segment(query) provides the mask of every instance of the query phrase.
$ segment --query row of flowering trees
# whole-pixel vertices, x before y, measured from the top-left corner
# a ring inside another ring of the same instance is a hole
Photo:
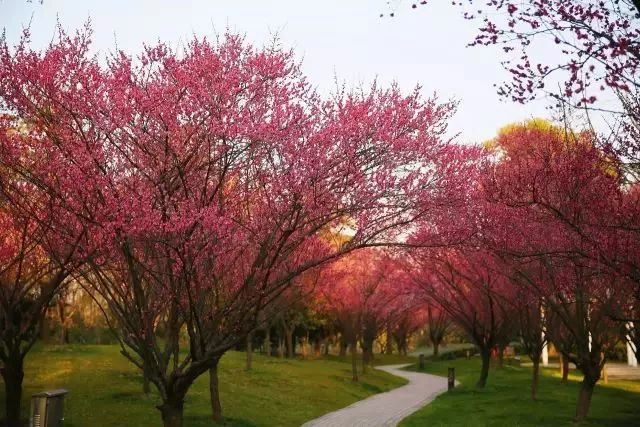
[[[640,256],[636,235],[639,223],[638,184],[630,182],[617,155],[599,147],[592,132],[576,132],[538,119],[503,128],[496,138],[486,143],[483,154],[466,153],[474,167],[466,169],[468,181],[456,189],[458,202],[444,206],[428,221],[417,220],[407,241],[383,252],[371,250],[355,252],[338,265],[339,276],[325,277],[319,292],[338,317],[353,322],[340,330],[354,339],[367,334],[366,316],[372,316],[381,325],[387,318],[400,325],[403,313],[409,313],[419,327],[436,328],[440,321],[453,321],[479,349],[482,364],[477,386],[484,387],[488,379],[491,355],[496,349],[499,353],[516,338],[533,363],[531,393],[533,400],[538,398],[539,365],[544,347],[552,342],[566,363],[572,362],[584,376],[576,407],[576,420],[586,419],[595,385],[601,378],[607,355],[618,342],[628,340],[639,356],[637,263]],[[447,238],[434,244],[435,227]],[[434,309],[447,316],[439,320],[429,313]],[[368,347],[363,341],[363,358]]]
[[[352,366],[352,380],[358,381],[357,353],[359,347],[362,351],[362,368],[363,374],[374,359],[374,343],[380,337],[384,336],[384,351],[391,354],[394,344],[400,354],[407,354],[408,341],[412,334],[424,327],[427,320],[424,302],[406,288],[405,274],[397,262],[389,253],[378,248],[368,248],[353,252],[323,269],[326,273],[313,292],[315,297],[310,301],[322,315],[335,325],[335,332],[340,334],[343,350],[350,349]]]
[[[222,355],[305,297],[336,324],[354,356],[359,343],[367,366],[375,338],[385,329],[405,352],[407,336],[427,320],[433,327],[445,312],[479,347],[483,363],[478,386],[487,384],[490,352],[518,335],[534,363],[532,396],[536,398],[539,354],[548,339],[585,374],[575,416],[579,421],[586,417],[591,396],[605,361],[603,354],[622,336],[640,346],[639,191],[622,163],[635,153],[627,138],[604,148],[593,132],[579,132],[538,121],[507,127],[486,147],[460,147],[446,139],[446,123],[455,106],[414,92],[405,96],[396,87],[340,92],[327,99],[316,94],[290,52],[270,47],[255,49],[238,36],[228,34],[217,43],[194,39],[179,53],[162,44],[147,47],[136,58],[119,51],[103,62],[90,54],[90,28],[71,35],[62,33],[43,52],[30,48],[28,33],[16,47],[0,44],[0,290],[0,357],[6,390],[8,426],[18,426],[24,358],[35,342],[44,312],[55,295],[72,280],[86,289],[102,305],[125,355],[156,386],[162,402],[159,408],[165,426],[182,426],[184,400],[193,381],[209,372],[214,420],[223,418],[218,395],[217,365]],[[602,42],[599,23],[606,22],[621,49],[600,48],[597,60],[621,65],[600,70],[609,86],[621,91],[627,119],[624,136],[634,139],[632,87],[619,82],[635,78],[636,41],[623,35],[635,28],[623,19],[634,6],[611,9],[623,18],[606,19],[595,4],[589,9],[564,9],[561,2],[542,2],[543,11],[496,2],[512,16],[525,16],[528,26],[557,13],[561,20],[594,23],[595,30],[570,29]],[[530,66],[525,56],[508,94],[524,102],[547,71]],[[510,34],[488,23],[477,43],[494,43]],[[573,60],[566,88],[573,94],[583,91]],[[368,247],[392,246],[393,252]]]
[[[71,35],[62,33],[43,51],[31,49],[27,32],[18,46],[0,45],[0,154],[0,349],[7,400],[7,425],[18,426],[24,358],[36,339],[43,313],[56,291],[72,280],[82,285],[103,307],[125,355],[156,387],[162,401],[158,408],[165,426],[182,426],[184,397],[199,375],[210,372],[214,420],[222,419],[217,390],[217,365],[222,355],[278,311],[272,307],[320,266],[358,248],[396,242],[414,220],[429,218],[456,200],[455,189],[465,172],[456,168],[464,151],[443,136],[454,105],[423,98],[418,91],[405,96],[395,87],[336,93],[330,100],[319,97],[301,73],[292,53],[269,47],[255,49],[236,35],[227,35],[216,43],[195,38],[179,53],[162,44],[148,47],[136,58],[119,51],[102,62],[90,53],[90,28]],[[358,321],[371,322],[365,309]],[[337,242],[331,236],[349,235]]]
[[[637,184],[627,182],[619,159],[612,153],[598,148],[591,132],[574,132],[543,121],[536,120],[504,128],[487,147],[487,156],[476,177],[477,185],[472,195],[474,210],[472,214],[459,216],[459,221],[467,221],[470,238],[462,244],[442,249],[412,251],[409,255],[410,278],[419,294],[441,306],[467,333],[480,350],[483,364],[478,386],[486,384],[491,348],[502,348],[517,335],[534,363],[532,397],[536,398],[540,355],[547,340],[553,342],[565,359],[574,363],[584,376],[576,410],[576,419],[580,421],[586,418],[594,386],[601,377],[606,353],[620,340],[629,339],[638,354],[637,334],[628,332],[637,330],[638,288],[635,272],[640,253],[636,245],[638,221]],[[420,242],[419,231],[413,238]]]
[[[495,46],[506,54],[501,63],[512,78],[496,87],[499,96],[522,104],[548,95],[557,101],[558,112],[564,118],[582,114],[587,132],[574,132],[566,122],[562,128],[536,122],[504,129],[491,144],[487,166],[478,177],[477,215],[468,226],[477,233],[465,250],[485,258],[484,289],[489,286],[488,266],[507,282],[506,293],[497,292],[491,301],[502,301],[516,308],[521,338],[535,365],[545,340],[550,339],[563,354],[563,361],[572,360],[585,375],[576,413],[578,421],[586,417],[594,384],[599,380],[604,362],[602,355],[620,337],[629,341],[637,355],[639,350],[638,221],[638,119],[640,110],[638,100],[640,53],[640,2],[633,0],[557,0],[497,1],[483,2],[469,0],[452,3],[462,10],[465,19],[478,25],[478,31],[470,46]],[[602,115],[607,121],[606,133],[595,131],[591,119]],[[445,280],[452,281],[469,262],[467,253],[461,267],[449,266],[454,272]],[[463,277],[465,292],[474,294],[471,285],[480,275]],[[438,277],[439,264],[431,262],[427,277]],[[427,281],[427,295],[433,295],[439,279]],[[418,256],[417,265],[423,265],[426,254]],[[534,368],[533,397],[538,373]]]

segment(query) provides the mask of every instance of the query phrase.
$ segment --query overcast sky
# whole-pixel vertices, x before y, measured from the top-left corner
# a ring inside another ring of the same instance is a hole
[[[131,53],[138,53],[143,43],[161,40],[177,47],[192,36],[214,36],[228,29],[244,34],[252,42],[262,44],[277,34],[284,46],[293,48],[303,61],[303,68],[312,83],[324,94],[335,88],[335,78],[350,85],[368,84],[375,78],[384,83],[396,81],[407,91],[419,84],[427,94],[435,92],[442,98],[454,98],[460,101],[459,110],[451,124],[451,132],[460,132],[462,142],[483,141],[493,136],[498,128],[508,123],[534,117],[548,117],[545,100],[521,106],[498,99],[493,85],[510,77],[501,67],[499,50],[489,48],[465,48],[475,33],[474,23],[465,21],[449,0],[432,0],[430,5],[411,10],[411,1],[394,0],[389,6],[385,0],[260,1],[256,0],[194,0],[190,1],[148,0],[118,0],[98,1],[76,0],[44,0],[43,4],[21,0],[0,0],[0,26],[5,28],[7,38],[12,44],[19,38],[23,27],[31,21],[32,39],[35,46],[44,47],[53,37],[57,20],[68,30],[78,29],[90,16],[94,31],[94,48],[101,52],[113,51],[116,41],[119,48]],[[395,18],[379,18],[380,13],[395,12]]]

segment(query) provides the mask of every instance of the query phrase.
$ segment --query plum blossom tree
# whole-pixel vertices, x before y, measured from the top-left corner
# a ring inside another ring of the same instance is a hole
[[[601,0],[499,1],[484,2],[469,0],[452,3],[462,8],[465,19],[480,21],[478,34],[469,45],[499,45],[508,55],[502,63],[512,76],[512,80],[501,85],[497,93],[518,102],[525,102],[533,99],[541,93],[551,93],[565,100],[574,99],[577,105],[594,104],[597,98],[595,94],[608,88],[627,93],[635,93],[639,84],[637,76],[640,65],[640,38],[638,34],[640,23],[640,2],[633,0]],[[557,46],[557,59],[545,60],[536,57],[536,46],[538,41],[543,41]],[[562,85],[562,93],[557,94],[546,85],[553,75],[558,75]]]
[[[465,331],[474,344],[478,346],[482,360],[482,365],[477,387],[485,388],[489,372],[491,352],[498,345],[513,336],[513,311],[506,298],[510,291],[510,284],[503,274],[495,268],[496,259],[490,252],[483,250],[464,250],[460,248],[439,249],[413,253],[409,274],[417,295],[422,297],[425,302],[436,304],[449,315],[452,321]]]
[[[358,381],[357,356],[357,348],[359,342],[362,348],[362,367],[364,373],[373,356],[373,343],[385,323],[388,308],[397,296],[389,279],[393,272],[390,268],[392,262],[378,249],[362,249],[353,252],[331,265],[329,273],[319,285],[317,291],[317,302],[320,306],[322,311],[334,319],[350,348],[352,363],[352,381]]]
[[[607,315],[607,307],[616,302],[616,284],[612,283],[608,275],[598,274],[597,270],[574,259],[567,262],[552,258],[541,259],[543,273],[541,282],[537,282],[529,276],[527,285],[540,295],[545,295],[544,300],[549,325],[546,329],[545,333],[567,360],[573,363],[584,375],[576,409],[576,420],[586,419],[594,386],[601,377],[603,367],[606,361],[605,355],[620,338],[619,326]]]
[[[638,182],[640,158],[640,82],[638,75],[640,64],[640,2],[633,0],[532,0],[522,1],[492,0],[487,2],[475,0],[459,0],[451,3],[461,9],[465,18],[478,24],[478,33],[468,46],[495,46],[504,51],[502,64],[512,78],[496,86],[500,96],[518,103],[525,103],[545,95],[554,98],[563,118],[574,114],[570,111],[581,110],[585,125],[593,127],[592,111],[605,118],[608,126],[599,126],[600,131],[609,133],[598,136],[600,144],[614,149],[625,163],[627,174]],[[423,0],[419,4],[427,5],[429,1]],[[620,102],[612,102],[616,97]]]
[[[442,310],[437,304],[429,304],[426,306],[427,320],[427,332],[433,347],[433,357],[439,357],[439,348],[446,335],[450,329],[452,324],[451,320],[445,310]]]
[[[25,358],[39,336],[42,320],[49,305],[64,286],[66,281],[76,266],[74,253],[83,242],[83,228],[75,228],[62,207],[45,191],[29,182],[26,170],[11,170],[0,164],[0,360],[3,366],[0,370],[5,384],[6,413],[5,424],[10,427],[21,425],[20,414]],[[39,152],[20,153],[13,150],[12,141],[27,139],[35,141],[38,137],[28,124],[8,115],[1,115],[0,120],[0,150],[3,160],[20,156],[22,161],[35,168],[40,168],[49,160]],[[60,233],[52,233],[53,228]]]
[[[597,148],[590,133],[575,133],[542,122],[531,122],[506,128],[493,142],[502,152],[499,161],[491,167],[483,186],[487,196],[486,243],[496,252],[510,258],[510,266],[516,273],[517,282],[542,301],[551,322],[563,324],[564,328],[547,328],[548,336],[582,372],[584,377],[576,409],[576,420],[586,419],[594,386],[600,378],[605,352],[618,340],[619,328],[606,313],[629,295],[630,286],[624,286],[619,275],[604,262],[606,253],[617,254],[625,246],[606,225],[614,215],[621,192],[619,167],[615,157]],[[559,335],[566,332],[570,335],[569,340]]]
[[[50,302],[69,274],[66,269],[47,257],[46,253],[41,244],[46,244],[45,230],[33,221],[11,214],[4,207],[0,211],[0,327],[2,331],[0,342],[0,358],[3,364],[1,371],[5,386],[6,410],[6,422],[8,426],[20,426],[20,405],[22,393],[22,383],[24,376],[24,359],[38,337],[39,325],[43,315]]]
[[[527,285],[519,282],[521,274],[532,275],[531,271],[526,269],[526,264],[514,269],[508,263],[502,267],[502,272],[510,279],[512,286],[511,293],[506,300],[512,305],[517,321],[517,332],[524,351],[532,361],[533,365],[531,388],[531,397],[533,401],[538,399],[539,378],[541,357],[544,349],[549,343],[548,334],[549,329],[544,301],[537,292],[532,292]]]
[[[423,329],[426,321],[426,311],[423,302],[413,295],[402,292],[391,309],[387,319],[390,326],[391,337],[396,344],[399,354],[406,356],[408,355],[410,340],[411,336]]]
[[[238,36],[228,34],[217,43],[194,39],[178,54],[162,44],[148,47],[135,59],[121,51],[109,58],[106,67],[89,53],[91,32],[88,28],[73,35],[62,33],[41,53],[29,48],[28,34],[14,49],[3,42],[0,51],[0,92],[3,108],[31,125],[38,139],[4,139],[14,153],[40,152],[47,160],[45,167],[33,169],[21,156],[0,156],[3,169],[22,172],[29,183],[45,190],[86,232],[85,267],[74,275],[104,299],[125,356],[147,374],[162,398],[159,407],[165,426],[182,426],[184,398],[195,378],[216,367],[221,356],[255,328],[259,313],[294,283],[299,275],[358,247],[391,243],[416,217],[425,217],[447,202],[448,176],[456,152],[444,135],[454,104],[423,98],[418,91],[404,96],[397,87],[337,93],[331,100],[321,100],[311,89],[290,52],[270,47],[255,49]],[[323,238],[323,232],[350,232],[350,240],[334,247]],[[186,352],[182,351],[180,333],[186,334]],[[215,406],[214,420],[221,420],[220,405]]]

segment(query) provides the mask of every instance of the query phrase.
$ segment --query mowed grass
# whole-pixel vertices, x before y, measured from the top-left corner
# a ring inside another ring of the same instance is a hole
[[[476,390],[475,386],[480,368],[480,359],[475,357],[469,360],[463,359],[448,361],[427,361],[425,372],[446,376],[448,367],[455,367],[456,379],[462,383],[452,391],[437,397],[433,402],[407,418],[401,423],[401,427],[418,426],[563,426],[577,425],[573,422],[581,377],[577,373],[569,376],[571,381],[567,384],[560,383],[560,375],[557,369],[543,369],[540,381],[539,400],[531,401],[530,394],[531,368],[505,364],[503,368],[491,368],[487,385],[484,390]],[[595,389],[589,416],[589,421],[582,425],[595,426],[640,426],[640,381],[610,380],[608,384],[599,383]],[[415,365],[408,369],[418,370]]]
[[[270,358],[255,354],[252,372],[245,371],[245,353],[229,352],[222,358],[220,368],[221,398],[224,414],[229,426],[294,426],[372,395],[403,385],[406,381],[377,370],[371,370],[357,383],[351,382],[350,365],[340,360],[293,360]],[[28,419],[30,395],[48,389],[65,388],[69,390],[65,403],[66,427],[105,426],[161,426],[160,412],[154,407],[160,403],[156,393],[147,398],[142,392],[142,379],[139,371],[120,354],[117,346],[68,345],[62,346],[38,347],[27,357],[23,404],[24,419]],[[205,373],[190,389],[185,404],[185,427],[211,426],[208,385],[209,377]],[[4,383],[0,392],[0,412],[4,415]]]

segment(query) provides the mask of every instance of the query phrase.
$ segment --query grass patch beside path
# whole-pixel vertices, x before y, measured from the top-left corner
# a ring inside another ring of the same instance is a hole
[[[486,389],[478,391],[474,388],[480,369],[480,358],[445,361],[428,361],[424,372],[446,376],[448,367],[455,367],[457,380],[462,383],[456,389],[439,396],[431,403],[401,422],[401,427],[420,426],[565,426],[576,425],[573,421],[581,376],[571,375],[569,384],[561,384],[558,369],[542,369],[540,380],[539,400],[534,402],[530,398],[531,368],[505,364],[503,368],[491,368]],[[598,384],[595,388],[587,426],[640,426],[640,382],[636,381],[610,380],[608,384]],[[418,370],[415,365],[408,369]]]
[[[244,371],[245,353],[229,352],[222,358],[220,367],[221,397],[224,413],[230,426],[297,426],[306,421],[343,407],[376,393],[386,391],[404,384],[405,380],[377,370],[371,370],[357,383],[351,382],[350,365],[338,360],[292,360],[269,358],[256,354],[252,372]],[[37,347],[27,358],[22,411],[25,421],[28,417],[30,397],[34,392],[64,387],[70,391],[65,402],[65,427],[106,426],[161,426],[160,412],[154,407],[159,403],[156,393],[146,398],[142,392],[142,378],[137,369],[119,354],[117,346],[70,345],[66,346]],[[185,405],[185,427],[211,426],[208,386],[208,374],[201,376],[189,391]],[[4,384],[0,383],[0,413],[4,413]]]

